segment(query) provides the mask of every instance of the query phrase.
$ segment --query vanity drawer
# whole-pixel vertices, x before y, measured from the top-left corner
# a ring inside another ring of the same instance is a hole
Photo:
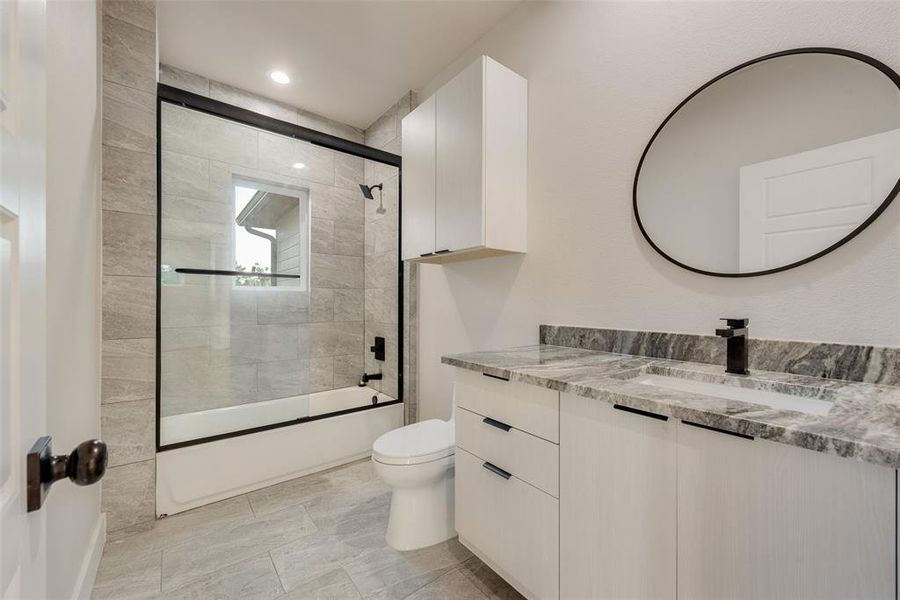
[[[543,439],[465,409],[458,409],[456,417],[456,442],[457,446],[513,474],[518,478],[539,488],[555,497],[559,498],[559,446]]]
[[[508,479],[485,468],[485,461],[462,449],[458,449],[455,456],[456,527],[462,541],[483,557],[527,597],[545,599],[559,598],[559,504],[558,500],[512,475]]]
[[[457,369],[454,384],[454,395],[457,406],[465,408],[483,416],[490,417],[519,429],[555,443],[559,443],[559,392],[542,387],[515,382],[507,381],[464,369]]]

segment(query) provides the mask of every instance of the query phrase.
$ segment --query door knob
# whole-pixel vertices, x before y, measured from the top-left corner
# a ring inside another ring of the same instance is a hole
[[[94,484],[102,478],[106,470],[108,454],[106,444],[97,438],[80,443],[69,455],[52,455],[52,437],[44,436],[37,440],[27,455],[26,471],[27,477],[27,508],[29,512],[40,509],[53,483],[64,478],[68,478],[77,485],[82,486]]]

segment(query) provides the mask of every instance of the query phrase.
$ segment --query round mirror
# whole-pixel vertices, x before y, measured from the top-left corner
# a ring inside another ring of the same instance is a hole
[[[648,242],[668,260],[693,271],[711,275],[737,277],[767,274],[800,265],[828,253],[858,234],[885,209],[900,189],[900,77],[890,68],[870,57],[844,50],[812,48],[780,52],[745,63],[713,79],[685,99],[656,130],[641,158],[634,181],[634,210],[638,225]]]

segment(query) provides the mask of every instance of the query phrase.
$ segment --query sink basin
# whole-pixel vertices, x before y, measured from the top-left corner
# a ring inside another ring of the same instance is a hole
[[[670,376],[654,374],[643,374],[629,380],[633,382],[651,386],[750,403],[763,405],[776,409],[790,410],[815,415],[827,415],[833,405],[831,401],[814,398],[810,398],[772,391],[741,387]]]

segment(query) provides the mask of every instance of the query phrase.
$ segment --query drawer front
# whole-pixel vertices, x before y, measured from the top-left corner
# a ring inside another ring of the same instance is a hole
[[[498,421],[494,421],[465,409],[458,409],[455,424],[457,446],[511,473],[518,478],[539,488],[557,498],[559,497],[559,446]]]
[[[464,369],[457,369],[454,385],[454,396],[458,406],[484,416],[490,417],[519,429],[555,443],[559,443],[559,392],[537,386],[502,380]]]
[[[460,537],[491,561],[518,585],[526,596],[544,600],[559,598],[559,500],[512,476],[507,479],[484,468],[484,461],[460,448],[455,458],[456,527]]]

